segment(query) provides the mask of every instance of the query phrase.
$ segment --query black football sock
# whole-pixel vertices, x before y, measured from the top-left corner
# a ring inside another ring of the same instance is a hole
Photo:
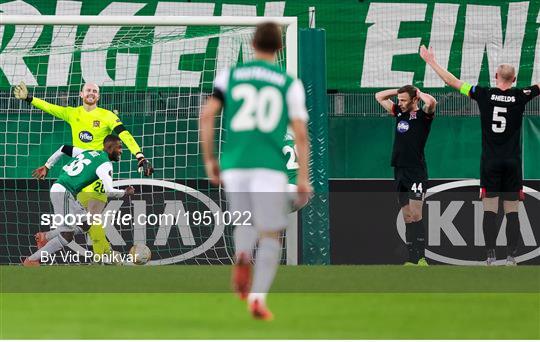
[[[419,259],[418,254],[415,248],[416,234],[414,223],[406,223],[406,242],[408,253],[408,261],[413,263],[417,263]]]
[[[424,258],[425,256],[425,231],[424,227],[423,220],[422,220],[412,223],[415,233],[415,238],[413,241],[413,246],[416,251],[418,255],[418,258]]]
[[[507,250],[508,256],[515,256],[517,252],[517,247],[519,238],[520,228],[520,224],[518,214],[517,212],[506,213],[507,223],[506,229],[507,245]]]
[[[496,225],[496,218],[497,214],[493,212],[489,211],[484,211],[483,222],[483,230],[485,241],[487,251],[488,250],[493,250],[495,249],[497,234],[498,233]]]

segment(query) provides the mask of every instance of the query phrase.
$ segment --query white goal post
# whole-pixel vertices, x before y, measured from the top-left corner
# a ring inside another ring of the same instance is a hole
[[[40,80],[40,84],[31,85],[31,92],[35,91],[50,102],[63,105],[75,105],[78,100],[78,91],[84,80],[93,81],[86,78],[84,68],[75,64],[82,63],[82,55],[86,53],[86,58],[96,50],[110,50],[114,52],[110,58],[107,53],[99,55],[109,63],[116,55],[122,63],[115,61],[116,65],[125,65],[126,70],[116,70],[115,79],[104,85],[108,88],[107,100],[103,99],[102,105],[109,110],[119,109],[120,117],[125,124],[125,118],[121,115],[136,114],[125,109],[140,106],[136,117],[130,117],[132,125],[138,127],[139,135],[134,135],[144,152],[150,150],[149,157],[155,164],[157,171],[160,167],[158,161],[161,160],[163,175],[157,174],[155,178],[169,180],[186,178],[193,180],[192,173],[202,179],[201,165],[195,165],[200,169],[193,171],[192,162],[197,158],[198,150],[194,152],[194,148],[199,149],[194,126],[196,107],[201,105],[203,100],[198,100],[197,96],[208,94],[206,75],[211,73],[215,74],[215,69],[203,69],[199,87],[188,86],[182,89],[191,88],[188,95],[180,93],[180,89],[174,94],[172,76],[159,73],[159,77],[170,78],[164,87],[155,81],[150,85],[150,75],[145,76],[144,82],[139,82],[138,73],[134,76],[129,64],[130,60],[129,53],[125,53],[131,37],[131,31],[123,32],[119,39],[125,39],[127,43],[108,46],[109,41],[87,50],[84,44],[84,36],[76,36],[77,30],[67,32],[69,27],[74,28],[81,26],[88,27],[97,27],[134,28],[144,28],[144,39],[153,27],[169,27],[173,28],[193,26],[224,27],[236,27],[243,30],[244,27],[252,27],[265,22],[274,22],[282,27],[285,45],[284,53],[279,57],[289,75],[297,77],[298,71],[298,26],[296,17],[228,16],[128,16],[116,15],[112,16],[58,15],[12,15],[0,14],[0,30],[5,33],[8,26],[16,32],[11,39],[26,39],[25,35],[29,35],[37,42],[36,36],[42,35],[41,29],[32,32],[32,27],[49,26],[56,28],[46,33],[53,36],[58,32],[65,32],[70,38],[65,38],[62,42],[73,40],[77,45],[70,51],[68,46],[62,46],[61,50],[52,45],[31,50],[32,46],[20,49],[16,42],[5,47],[0,53],[14,56],[12,70],[27,70],[33,72],[32,79]],[[20,176],[35,165],[30,162],[21,162],[25,159],[36,161],[45,158],[48,148],[39,145],[44,145],[53,130],[50,125],[55,119],[48,115],[36,116],[37,110],[12,98],[7,87],[15,85],[16,79],[22,79],[25,75],[17,74],[8,81],[13,84],[3,85],[2,92],[7,105],[1,110],[0,125],[4,120],[7,127],[30,127],[23,133],[24,139],[5,132],[6,152],[0,157],[8,167],[0,174],[0,179],[14,179],[13,186],[2,191],[19,192],[23,190],[29,193],[41,189],[34,189],[30,186],[25,190],[20,188],[22,183],[29,184],[30,180],[25,180]],[[175,259],[173,254],[189,256],[196,263],[203,263],[217,260],[217,263],[226,263],[231,260],[230,247],[231,235],[223,238],[225,246],[205,250],[198,254],[191,252],[202,248],[195,248],[195,242],[204,246],[202,235],[198,236],[195,232],[192,239],[185,239],[194,243],[192,250],[185,251],[178,245],[162,247],[163,256],[158,255],[162,260]],[[27,57],[26,53],[32,53],[32,57],[37,59],[48,54],[75,54],[75,50],[81,56],[67,59],[69,65],[62,70],[69,70],[69,77],[64,75],[65,84],[43,84],[43,79],[50,76],[47,72],[48,60],[44,57],[43,61],[33,62],[39,67],[35,68],[20,67],[21,57]],[[1,262],[16,263],[20,255],[27,253],[28,248],[16,245],[22,241],[32,245],[35,226],[31,218],[26,221],[17,222],[17,233],[7,235],[16,235],[2,247]],[[287,228],[286,255],[286,264],[296,265],[298,261],[297,214],[291,214],[291,226]],[[15,211],[20,210],[22,216],[30,217],[37,211],[43,210],[43,199],[31,199],[37,203],[23,206],[15,199],[7,210]],[[131,178],[135,171],[134,166],[123,160],[120,164],[119,179]],[[154,114],[160,112],[165,118],[150,122],[142,107],[156,108]],[[186,129],[186,133],[176,133],[167,131],[169,126],[181,127],[176,130]],[[130,94],[131,81],[137,85],[137,94]],[[175,32],[173,37],[167,39],[183,40],[182,34]],[[164,137],[158,144],[152,135],[158,133]],[[206,68],[209,59],[203,56],[199,62]],[[115,85],[119,77],[130,77],[120,85]],[[137,235],[130,241],[125,241],[124,245],[137,242]],[[148,90],[141,90],[140,84],[148,84]],[[173,148],[179,144],[183,149],[181,153]],[[160,87],[166,89],[157,95],[155,90]],[[133,96],[147,96],[143,102]],[[213,60],[207,68],[213,68],[217,63]],[[72,76],[73,69],[78,73],[73,80]],[[172,147],[174,155],[167,155]],[[118,87],[119,97],[115,93],[115,87]],[[55,29],[58,27],[67,28],[63,31]],[[103,64],[103,71],[110,66]],[[167,44],[168,40],[162,40],[162,44]],[[202,54],[192,50],[191,54]],[[19,145],[27,145],[25,150]],[[14,222],[6,222],[7,227]],[[121,234],[115,234],[121,240]],[[138,237],[147,235],[140,233]],[[157,231],[156,236],[163,232]],[[25,164],[22,169],[19,164]],[[169,227],[167,233],[173,230]],[[191,167],[191,171],[184,171]],[[176,171],[179,167],[183,171]],[[12,160],[11,164],[5,161]],[[163,245],[167,242],[160,241]],[[187,72],[193,72],[189,68]]]
[[[25,15],[6,15],[0,14],[0,25],[81,25],[104,26],[206,26],[210,25],[221,26],[255,26],[261,23],[268,22],[273,22],[285,28],[287,61],[286,70],[291,75],[297,77],[297,65],[298,61],[297,42],[298,30],[297,21],[297,17],[267,17],[227,16],[113,16],[72,16],[68,15],[64,16],[46,15],[37,16]]]

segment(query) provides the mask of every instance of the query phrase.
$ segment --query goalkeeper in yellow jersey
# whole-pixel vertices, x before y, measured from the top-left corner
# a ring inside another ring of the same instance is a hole
[[[22,81],[14,90],[14,96],[18,99],[23,100],[41,110],[65,121],[71,126],[73,146],[88,150],[101,150],[106,136],[114,131],[137,159],[139,169],[148,177],[154,172],[150,163],[144,156],[138,144],[116,115],[110,111],[96,106],[100,96],[99,87],[93,83],[86,83],[79,94],[84,104],[78,107],[64,107],[52,104],[28,94],[28,89]],[[107,198],[101,180],[97,180],[82,190],[77,196],[77,200],[86,207],[90,214],[100,214],[106,206]],[[88,232],[93,242],[93,251],[97,254],[108,254],[111,250],[102,225],[92,225]],[[43,245],[47,242],[44,233],[37,233],[36,238],[38,246]]]

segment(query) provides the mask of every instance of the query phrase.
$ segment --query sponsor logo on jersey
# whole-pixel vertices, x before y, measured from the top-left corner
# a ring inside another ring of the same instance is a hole
[[[416,112],[411,112],[410,115],[410,120],[417,119],[417,112],[415,111]]]
[[[93,136],[90,132],[86,131],[81,131],[79,134],[79,139],[83,142],[87,143],[93,141]]]
[[[531,90],[529,89],[525,89],[524,88],[523,93],[528,96],[531,94]]]
[[[95,120],[94,122],[93,120],[93,127],[98,128],[100,127],[100,122],[99,120]]]
[[[501,102],[514,102],[516,101],[515,96],[511,96],[499,95],[492,94],[491,96],[491,100]]]
[[[478,265],[485,264],[485,241],[482,227],[483,207],[482,202],[478,197],[479,180],[463,180],[440,184],[428,189],[425,196],[426,214],[423,220],[427,229],[426,246],[426,257],[437,262],[456,265]],[[524,242],[518,247],[519,255],[515,258],[518,263],[537,258],[540,254],[540,214],[536,209],[540,204],[540,192],[524,185],[524,201],[519,203],[520,239]],[[506,260],[505,246],[507,242],[506,237],[506,219],[500,215],[497,221],[498,236],[496,242],[501,251],[496,264],[504,264]],[[405,226],[401,210],[396,219],[396,225],[399,236],[405,242]]]
[[[400,133],[404,133],[408,131],[409,129],[409,123],[406,121],[400,121],[397,125],[397,131]]]

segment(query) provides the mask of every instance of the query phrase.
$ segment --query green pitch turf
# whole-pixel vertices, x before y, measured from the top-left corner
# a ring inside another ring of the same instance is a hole
[[[6,266],[0,268],[0,339],[30,338],[65,339],[150,339],[219,338],[224,339],[257,338],[324,338],[328,339],[379,338],[495,338],[540,339],[540,267],[435,267],[424,268],[385,266],[282,267],[268,303],[277,318],[272,322],[253,321],[247,313],[245,304],[227,292],[230,268],[226,266],[104,267],[100,266],[23,268]]]

